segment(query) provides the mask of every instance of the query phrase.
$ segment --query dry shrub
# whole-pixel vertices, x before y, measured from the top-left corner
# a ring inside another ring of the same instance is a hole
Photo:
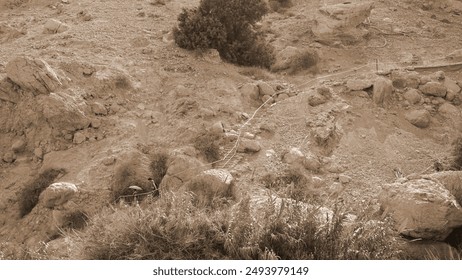
[[[310,69],[314,71],[317,71],[317,67],[316,67],[319,61],[319,57],[317,53],[309,50],[304,50],[297,55],[292,58],[290,62],[290,68],[288,69],[288,73],[290,74],[294,74],[300,71]]]
[[[249,198],[242,201],[231,218],[226,237],[225,246],[230,258],[237,259],[288,259],[301,260],[308,259],[329,260],[346,259],[350,260],[357,259],[394,259],[399,257],[399,252],[394,245],[394,240],[392,236],[390,221],[386,219],[382,221],[372,221],[370,216],[364,216],[352,224],[347,223],[346,215],[336,208],[329,217],[323,216],[317,208],[307,209],[304,204],[287,202],[282,206],[278,206],[274,200],[268,200],[267,204],[263,210],[264,216],[256,221],[252,213]]]
[[[47,169],[41,173],[35,178],[26,184],[22,190],[19,195],[19,213],[21,218],[29,214],[32,210],[38,203],[40,194],[51,184],[60,176],[65,174],[65,169]]]
[[[219,205],[222,202],[227,202],[227,199],[231,197],[231,187],[222,182],[216,178],[208,175],[204,175],[192,179],[186,186],[186,190],[192,192],[194,200],[193,198],[194,205],[202,207]]]
[[[147,199],[143,204],[143,209],[139,206],[106,209],[92,219],[85,231],[76,235],[72,233],[69,237],[75,245],[75,249],[71,253],[71,258],[76,259],[132,260],[152,259],[161,260],[227,259],[223,246],[223,238],[224,234],[222,226],[226,220],[226,211],[212,212],[193,206],[192,198],[188,193],[178,194],[166,193],[161,199],[155,200]]]
[[[162,180],[167,173],[168,167],[168,161],[169,157],[166,151],[160,151],[153,154],[150,159],[151,159],[150,168],[152,175],[152,179],[154,183],[157,188],[159,187]]]
[[[305,202],[310,201],[319,201],[321,195],[320,191],[313,189],[311,181],[301,170],[295,168],[291,168],[286,170],[282,174],[276,175],[272,173],[267,174],[262,178],[262,182],[265,188],[267,188],[277,193],[281,197],[293,199],[297,201],[301,201]]]
[[[64,229],[73,229],[80,230],[86,227],[88,222],[89,217],[88,216],[84,211],[79,210],[75,210],[66,214],[64,218],[65,222],[60,226]]]
[[[198,150],[205,159],[209,162],[214,162],[220,159],[220,145],[222,138],[220,134],[211,132],[206,132],[199,135],[193,139],[193,144],[194,148]]]
[[[269,2],[268,3],[271,10],[276,12],[280,12],[286,9],[291,7],[293,5],[292,0],[269,0]]]
[[[111,198],[112,202],[118,202],[122,199],[127,202],[142,201],[153,188],[153,186],[151,182],[147,180],[149,178],[142,178],[139,169],[140,169],[139,165],[142,163],[136,161],[136,158],[123,164],[117,168],[112,184],[111,191]],[[143,190],[141,191],[131,188],[131,186],[137,186]]]
[[[451,169],[456,170],[462,170],[462,137],[458,137],[453,143],[453,152],[452,157],[453,155],[453,161],[451,167]]]

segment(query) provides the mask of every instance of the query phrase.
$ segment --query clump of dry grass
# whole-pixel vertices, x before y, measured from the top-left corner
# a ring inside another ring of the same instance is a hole
[[[32,210],[38,203],[40,194],[61,175],[65,174],[65,169],[47,169],[41,173],[32,180],[26,184],[22,190],[19,195],[19,214],[21,218],[29,214]]]
[[[218,133],[208,132],[204,132],[193,139],[193,144],[194,148],[198,150],[205,159],[209,162],[214,162],[220,159],[220,144],[223,138]]]

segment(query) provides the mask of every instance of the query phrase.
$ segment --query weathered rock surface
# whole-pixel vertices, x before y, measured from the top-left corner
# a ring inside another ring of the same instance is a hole
[[[332,40],[332,38],[343,36],[357,37],[361,36],[357,27],[368,18],[374,6],[373,2],[356,3],[348,2],[344,3],[324,6],[320,8],[315,20],[315,24],[312,28],[312,32],[322,41],[328,40]]]
[[[391,74],[391,78],[393,86],[400,89],[409,88],[417,89],[420,83],[420,77],[418,73],[413,71],[404,71],[400,70],[398,71],[393,71]]]
[[[241,138],[238,146],[237,151],[241,153],[255,153],[260,151],[261,149],[261,144],[256,140]]]
[[[67,202],[73,198],[77,194],[78,190],[77,186],[75,184],[66,182],[59,182],[57,183],[53,183],[42,192],[39,199],[39,203],[42,203],[44,207],[48,208],[52,208],[57,207]]]
[[[53,69],[44,60],[25,57],[17,57],[7,63],[6,68],[7,77],[23,89],[32,91],[36,94],[48,94],[58,89],[62,84],[61,80]]]
[[[349,79],[346,84],[347,88],[351,90],[352,91],[359,91],[372,87],[373,83],[373,82],[369,80],[355,79]]]
[[[403,96],[405,100],[406,100],[411,104],[419,104],[422,99],[422,97],[419,91],[420,90],[415,89],[411,89],[407,91],[406,91]]]
[[[426,95],[428,95],[438,97],[445,97],[447,92],[447,91],[446,87],[442,84],[438,82],[429,82],[419,87],[420,91]]]
[[[37,103],[42,110],[43,116],[51,127],[72,131],[87,128],[90,124],[91,120],[87,117],[89,109],[84,100],[77,96],[62,92],[57,93],[51,93],[48,95],[42,95],[37,97]]]
[[[431,121],[431,116],[429,112],[427,110],[423,109],[418,109],[420,110],[414,110],[406,114],[405,117],[410,123],[417,127],[421,128],[425,128],[429,126]]]
[[[61,21],[54,19],[50,19],[45,23],[44,28],[44,33],[52,34],[56,33],[60,33],[68,30],[69,28],[70,27],[66,24],[61,22]]]
[[[379,199],[383,209],[392,216],[397,223],[397,228],[401,234],[415,238],[419,238],[435,240],[443,240],[451,233],[454,228],[462,226],[462,208],[456,201],[453,195],[438,181],[422,179],[418,179],[400,183],[398,182],[391,184],[384,185]]]
[[[173,154],[170,158],[168,166],[167,172],[160,185],[161,191],[169,190],[174,191],[179,189],[183,185],[189,181],[193,178],[204,169],[202,162],[196,158],[185,154]]]
[[[228,197],[232,195],[231,187],[234,179],[230,172],[224,169],[210,169],[204,171],[200,174],[195,177],[189,182],[185,186],[185,190],[193,193],[200,202],[204,202],[209,203],[216,197]]]
[[[393,86],[391,81],[387,79],[381,78],[379,78],[374,82],[373,87],[373,94],[372,98],[373,100],[376,104],[381,106],[386,103],[389,102],[392,96]]]

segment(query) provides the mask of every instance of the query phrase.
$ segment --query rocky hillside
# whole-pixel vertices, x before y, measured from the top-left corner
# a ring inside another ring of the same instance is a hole
[[[269,0],[272,9],[256,27],[275,49],[276,61],[271,70],[233,65],[223,61],[214,49],[203,52],[188,51],[175,46],[172,32],[181,9],[197,7],[199,1],[173,0],[102,1],[44,0],[0,0],[0,204],[0,258],[37,258],[33,253],[48,247],[58,249],[47,253],[48,258],[71,258],[75,255],[66,250],[74,232],[85,234],[87,227],[101,221],[99,213],[151,196],[172,192],[191,191],[206,204],[217,197],[226,197],[231,208],[247,198],[255,205],[274,197],[301,200],[329,213],[339,207],[352,223],[361,221],[362,209],[371,209],[375,216],[390,216],[394,222],[393,234],[410,258],[425,258],[425,250],[434,250],[436,258],[445,258],[452,249],[461,246],[462,218],[462,174],[454,166],[454,141],[461,137],[462,71],[462,2],[457,0],[437,1],[315,1],[293,0],[290,6],[278,6]],[[302,179],[300,196],[285,197],[288,188],[296,188]],[[307,54],[308,60],[299,59]]]

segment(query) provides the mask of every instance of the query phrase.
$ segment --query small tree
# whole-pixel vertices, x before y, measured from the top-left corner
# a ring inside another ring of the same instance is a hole
[[[268,11],[266,3],[262,0],[202,0],[198,8],[188,10],[184,9],[178,18],[179,24],[174,30],[174,38],[177,45],[183,48],[192,50],[197,49],[202,50],[212,48],[217,49],[223,59],[232,63],[247,66],[258,66],[269,68],[274,60],[273,50],[271,46],[267,44],[262,36],[255,31],[255,23],[261,19]]]

